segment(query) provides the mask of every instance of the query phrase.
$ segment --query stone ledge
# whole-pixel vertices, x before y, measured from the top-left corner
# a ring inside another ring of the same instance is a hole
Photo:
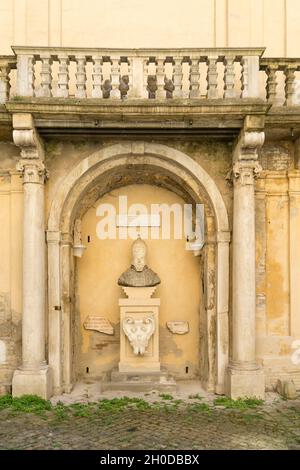
[[[175,392],[177,388],[175,380],[169,373],[164,371],[152,372],[139,372],[125,373],[116,370],[111,372],[111,381],[103,382],[101,386],[103,392],[108,390],[115,391],[119,390],[122,391],[131,391],[148,392],[153,390],[164,391],[170,391]]]

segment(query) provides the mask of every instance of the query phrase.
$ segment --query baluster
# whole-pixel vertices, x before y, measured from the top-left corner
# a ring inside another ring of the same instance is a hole
[[[75,59],[77,63],[77,70],[75,75],[76,77],[76,89],[75,96],[78,98],[86,98],[87,94],[86,93],[86,68],[85,70],[86,62],[86,57],[84,56],[76,56]]]
[[[36,94],[35,85],[35,81],[36,77],[35,74],[35,65],[36,61],[34,57],[35,56],[28,56],[28,92],[31,93],[30,96],[34,96]]]
[[[30,97],[34,96],[35,92],[34,88],[35,76],[34,71],[35,59],[33,55],[18,55],[17,60],[17,96]]]
[[[190,69],[190,73],[189,77],[190,83],[190,90],[189,97],[192,98],[199,98],[200,94],[200,86],[199,81],[200,77],[199,66],[199,59],[193,59],[191,60]]]
[[[5,102],[8,101],[9,97],[10,85],[10,81],[9,76],[10,68],[8,64],[2,64],[4,65],[0,65],[0,104]]]
[[[173,81],[174,85],[173,98],[181,98],[182,96],[182,80],[183,76],[182,67],[182,58],[175,57],[174,59],[173,74]]]
[[[214,99],[218,98],[217,79],[218,75],[217,70],[217,64],[218,58],[216,57],[209,57],[207,60],[208,69],[207,72],[207,98],[210,99]]]
[[[267,78],[266,87],[266,95],[268,102],[273,104],[277,102],[277,76],[278,64],[270,64],[266,69]]]
[[[147,58],[143,60],[143,92],[142,94],[145,99],[149,99],[148,81],[149,71],[149,58]]]
[[[290,65],[289,65],[285,68],[284,72],[285,76],[285,103],[283,103],[287,106],[291,106],[296,104],[296,86],[295,77],[296,67],[294,67]]]
[[[225,57],[224,63],[225,67],[224,74],[224,98],[235,98],[236,95],[234,87],[235,83],[234,59],[234,58],[235,57]]]
[[[112,65],[111,68],[111,84],[112,88],[110,94],[110,98],[116,99],[120,99],[121,98],[121,94],[119,89],[120,83],[120,58],[112,57],[111,60]]]
[[[161,57],[158,57],[156,61],[157,63],[156,71],[157,83],[157,88],[155,98],[158,99],[162,99],[166,98],[166,92],[164,88],[165,84],[165,69],[164,65],[165,59]]]
[[[92,82],[92,97],[95,98],[103,98],[102,85],[103,77],[102,73],[102,69],[103,61],[101,56],[94,56],[92,57],[93,61],[93,65]]]
[[[50,55],[49,54],[45,54],[40,56],[42,64],[41,69],[41,85],[39,95],[43,97],[51,97],[52,93],[51,94],[52,86],[52,79],[51,68],[52,60]]]
[[[133,58],[129,57],[127,57],[128,71],[128,89],[127,96],[128,98],[132,97],[133,93]],[[141,77],[141,80],[143,80],[143,77]]]
[[[241,60],[242,69],[241,78],[242,85],[241,90],[242,88],[241,98],[259,98],[259,56],[244,56]]]
[[[247,98],[249,94],[248,87],[249,83],[248,66],[248,59],[247,57],[243,57],[241,61],[242,70],[241,71],[241,80],[242,84],[241,89],[242,90],[241,97],[243,98]]]
[[[68,55],[62,54],[64,55],[58,55],[59,66],[58,75],[58,80],[57,97],[63,97],[65,98],[69,96],[69,70],[68,72],[69,59]]]

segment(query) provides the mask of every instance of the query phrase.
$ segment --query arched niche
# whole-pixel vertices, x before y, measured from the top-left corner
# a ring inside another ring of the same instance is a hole
[[[165,145],[137,141],[111,145],[93,153],[73,168],[60,184],[50,208],[47,233],[48,255],[48,280],[49,334],[48,343],[49,365],[53,368],[54,392],[70,391],[74,382],[73,332],[75,311],[74,294],[74,259],[72,253],[74,219],[80,218],[90,206],[109,190],[126,185],[140,182],[164,187],[177,193],[187,202],[200,202],[205,204],[206,226],[206,242],[201,259],[202,266],[203,302],[203,322],[204,328],[200,352],[203,362],[203,382],[207,388],[218,393],[223,393],[225,371],[228,361],[228,336],[229,246],[230,236],[227,211],[221,194],[214,181],[200,165],[187,155]]]

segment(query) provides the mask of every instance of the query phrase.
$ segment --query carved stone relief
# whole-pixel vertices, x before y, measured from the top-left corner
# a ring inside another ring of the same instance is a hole
[[[148,345],[149,340],[153,334],[155,330],[155,321],[153,316],[149,316],[139,319],[135,319],[131,317],[124,317],[122,324],[123,330],[126,336],[127,336],[132,347],[135,355],[144,355]]]

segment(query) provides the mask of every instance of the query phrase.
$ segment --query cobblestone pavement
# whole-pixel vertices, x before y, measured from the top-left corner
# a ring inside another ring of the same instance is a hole
[[[64,408],[45,412],[40,415],[21,412],[13,412],[6,409],[0,411],[0,449],[101,449],[105,450],[120,449],[180,449],[295,449],[300,448],[300,399],[292,401],[284,401],[277,399],[272,403],[253,409],[231,409],[218,407],[195,400],[194,404],[165,402],[156,409],[137,409],[133,406],[117,410],[100,410],[96,408],[88,412],[80,410],[65,413]]]

